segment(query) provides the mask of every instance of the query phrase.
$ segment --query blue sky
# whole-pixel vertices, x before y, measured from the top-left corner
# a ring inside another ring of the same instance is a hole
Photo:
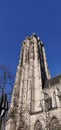
[[[44,43],[46,51],[47,57],[48,62],[51,74],[53,76],[60,74],[61,74],[61,38],[61,0],[0,0],[0,63],[1,65],[4,64],[10,67],[13,74],[15,75],[17,66],[18,64],[19,57],[21,45],[22,41],[24,40],[26,36],[30,35],[34,32],[37,34]]]

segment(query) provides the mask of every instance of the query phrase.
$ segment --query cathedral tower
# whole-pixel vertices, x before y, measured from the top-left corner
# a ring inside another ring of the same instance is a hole
[[[34,130],[33,124],[33,120],[35,120],[39,118],[42,111],[42,109],[44,109],[43,93],[42,91],[44,87],[46,80],[49,80],[50,78],[50,74],[48,68],[46,56],[43,42],[34,34],[30,37],[27,37],[23,42],[23,43],[22,47],[19,62],[19,66],[18,64],[17,70],[15,82],[13,91],[11,104],[10,107],[8,114],[8,118],[6,128],[6,130]],[[38,121],[37,123],[39,123]],[[42,116],[43,118],[43,115]]]

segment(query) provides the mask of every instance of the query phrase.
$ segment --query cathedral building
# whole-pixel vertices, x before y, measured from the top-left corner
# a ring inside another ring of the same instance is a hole
[[[19,64],[17,68],[17,70],[15,82],[13,90],[12,98],[10,108],[8,112],[8,117],[6,125],[6,130],[61,130],[61,75],[59,75],[53,78],[51,78],[47,62],[45,50],[43,42],[34,34],[30,37],[27,37],[23,42],[20,56],[19,60]]]

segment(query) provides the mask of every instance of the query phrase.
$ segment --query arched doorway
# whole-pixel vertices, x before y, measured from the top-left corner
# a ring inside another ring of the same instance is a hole
[[[53,117],[51,121],[49,126],[49,130],[60,130],[61,128],[60,129],[60,124],[57,118],[55,117]]]
[[[34,130],[42,130],[42,126],[39,120],[35,123],[35,125]]]

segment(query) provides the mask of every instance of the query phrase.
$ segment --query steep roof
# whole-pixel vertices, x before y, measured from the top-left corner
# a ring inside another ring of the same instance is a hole
[[[57,75],[59,76],[53,77],[53,78],[46,81],[44,88],[51,87],[49,86],[54,86],[56,84],[60,83],[61,75]]]

